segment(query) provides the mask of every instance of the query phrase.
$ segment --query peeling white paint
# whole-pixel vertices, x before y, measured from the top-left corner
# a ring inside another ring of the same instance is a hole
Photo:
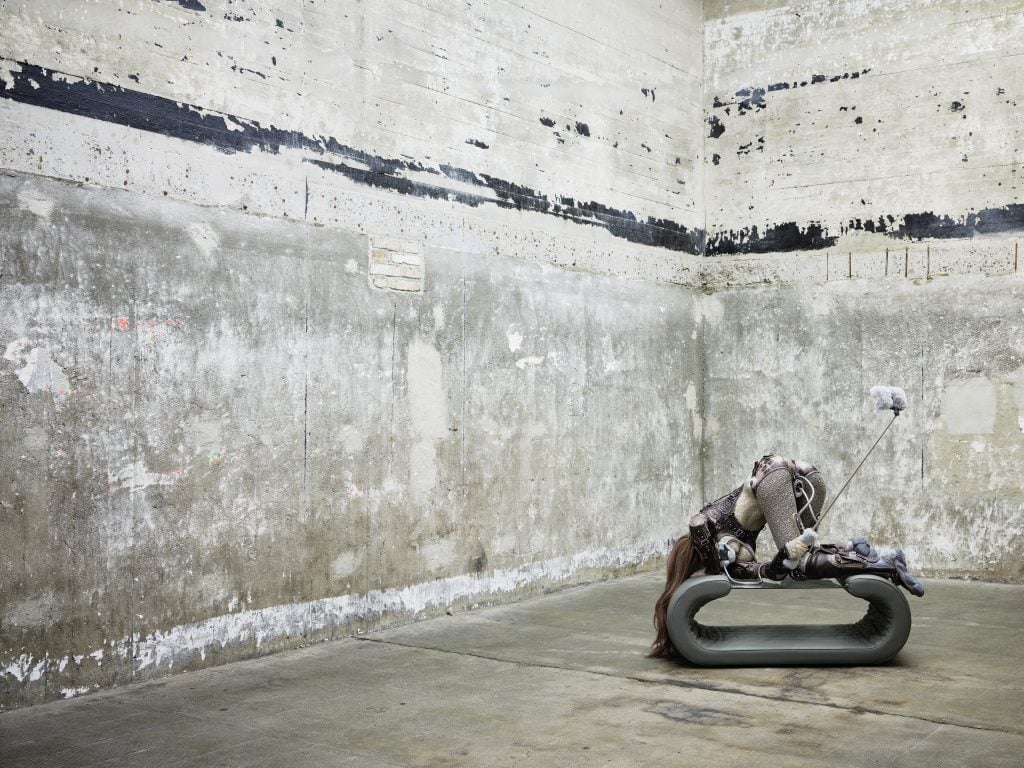
[[[633,548],[603,548],[478,575],[463,575],[421,583],[407,587],[371,591],[365,595],[348,595],[228,614],[144,635],[138,634],[107,642],[109,649],[100,648],[80,655],[52,661],[48,655],[38,662],[28,653],[0,663],[0,670],[21,682],[35,682],[73,657],[78,665],[88,656],[100,665],[105,655],[133,658],[134,670],[170,670],[197,655],[204,657],[209,651],[253,643],[258,647],[266,641],[314,635],[355,622],[372,621],[387,615],[412,617],[430,608],[448,607],[455,603],[519,590],[532,583],[567,581],[581,570],[619,568],[638,564],[664,553],[665,547],[659,543]]]
[[[135,493],[151,486],[169,486],[181,480],[185,475],[184,469],[163,473],[153,472],[148,469],[142,460],[138,460],[130,465],[125,466],[109,475],[109,484],[111,492],[118,490],[126,490],[130,493]]]
[[[351,552],[345,552],[338,556],[331,564],[331,576],[336,579],[343,579],[352,575],[356,570],[358,563],[358,559],[355,553]]]
[[[530,356],[532,357],[527,357],[517,360],[515,364],[517,368],[524,369],[529,366],[536,366],[542,364],[546,356]]]
[[[52,360],[47,350],[39,347],[27,348],[30,344],[27,339],[22,338],[9,343],[5,349],[4,359],[24,365],[14,372],[30,394],[48,391],[54,393],[59,400],[66,397],[72,392],[69,380],[63,369]]]
[[[0,58],[0,89],[6,90],[9,86],[13,86],[15,82],[13,74],[23,72],[21,64],[5,58]]]
[[[508,348],[510,352],[514,353],[520,350],[523,340],[523,334],[515,330],[511,329],[506,332]]]

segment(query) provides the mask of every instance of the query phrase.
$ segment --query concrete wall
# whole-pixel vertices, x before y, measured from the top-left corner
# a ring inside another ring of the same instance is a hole
[[[250,3],[140,0],[126,3],[2,3],[0,31],[0,395],[0,707],[16,706],[250,655],[636,568],[662,552],[695,489],[692,467],[699,465],[699,301],[694,291],[703,227],[700,4],[616,3]]]
[[[902,385],[910,397],[910,409],[893,427],[833,511],[823,530],[831,540],[866,532],[881,544],[904,544],[916,569],[931,574],[1021,581],[1024,571],[1017,553],[1024,536],[1024,496],[1018,471],[1024,445],[1024,299],[1019,244],[1024,218],[1021,194],[1024,4],[1017,2],[705,2],[705,121],[708,264],[704,271],[706,360],[705,493],[710,496],[729,487],[762,450],[802,455],[820,466],[836,492],[889,421],[872,411],[866,390],[874,384]]]
[[[1024,4],[1002,0],[962,3],[951,0],[876,2],[866,0],[793,2],[734,1],[706,2],[706,117],[708,253],[719,254],[831,249],[845,257],[849,251],[902,252],[909,241],[1003,235],[1024,228],[1020,170],[1024,147],[1020,117],[1024,102],[1020,57],[1024,50]],[[1012,243],[1005,243],[1000,269],[1012,268]],[[932,264],[933,273],[948,266]]]
[[[1024,352],[1019,254],[1020,36],[1020,3],[698,2],[245,3],[186,0],[43,4],[6,1],[0,8],[0,432],[0,707],[16,706],[272,650],[653,564],[696,507],[736,485],[762,451],[775,450],[816,461],[836,490],[886,423],[865,398],[872,383],[904,385],[912,401],[825,528],[831,538],[867,531],[881,543],[902,543],[925,574],[1021,580],[1022,501],[1016,469],[1024,435]]]

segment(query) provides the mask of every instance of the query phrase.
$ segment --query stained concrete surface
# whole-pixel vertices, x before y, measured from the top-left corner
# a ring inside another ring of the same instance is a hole
[[[647,574],[570,589],[516,604],[468,611],[373,633],[0,715],[0,766],[407,766],[726,765],[821,766],[1020,766],[1024,760],[1023,586],[932,580],[925,598],[911,601],[915,624],[907,645],[890,665],[867,668],[774,668],[710,669],[646,658],[650,607],[659,589],[660,573]],[[855,618],[863,604],[831,589],[798,592],[742,593],[707,607],[701,617],[706,623],[737,623],[743,614],[753,623],[827,623]]]

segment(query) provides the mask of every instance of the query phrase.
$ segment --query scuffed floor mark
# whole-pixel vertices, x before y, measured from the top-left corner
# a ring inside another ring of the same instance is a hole
[[[20,338],[8,344],[5,351],[4,359],[23,366],[14,372],[29,393],[52,392],[60,400],[72,394],[69,380],[63,369],[53,361],[47,350],[39,347],[32,347],[28,338]]]

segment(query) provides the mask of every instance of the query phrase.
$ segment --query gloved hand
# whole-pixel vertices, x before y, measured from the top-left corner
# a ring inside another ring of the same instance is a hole
[[[732,548],[728,547],[725,541],[719,541],[718,546],[718,555],[720,563],[733,564],[736,560],[736,553]]]
[[[800,560],[812,546],[816,544],[818,537],[817,532],[813,529],[806,527],[800,536],[786,543],[785,548],[788,556],[783,562],[786,568],[795,569],[798,565]]]

